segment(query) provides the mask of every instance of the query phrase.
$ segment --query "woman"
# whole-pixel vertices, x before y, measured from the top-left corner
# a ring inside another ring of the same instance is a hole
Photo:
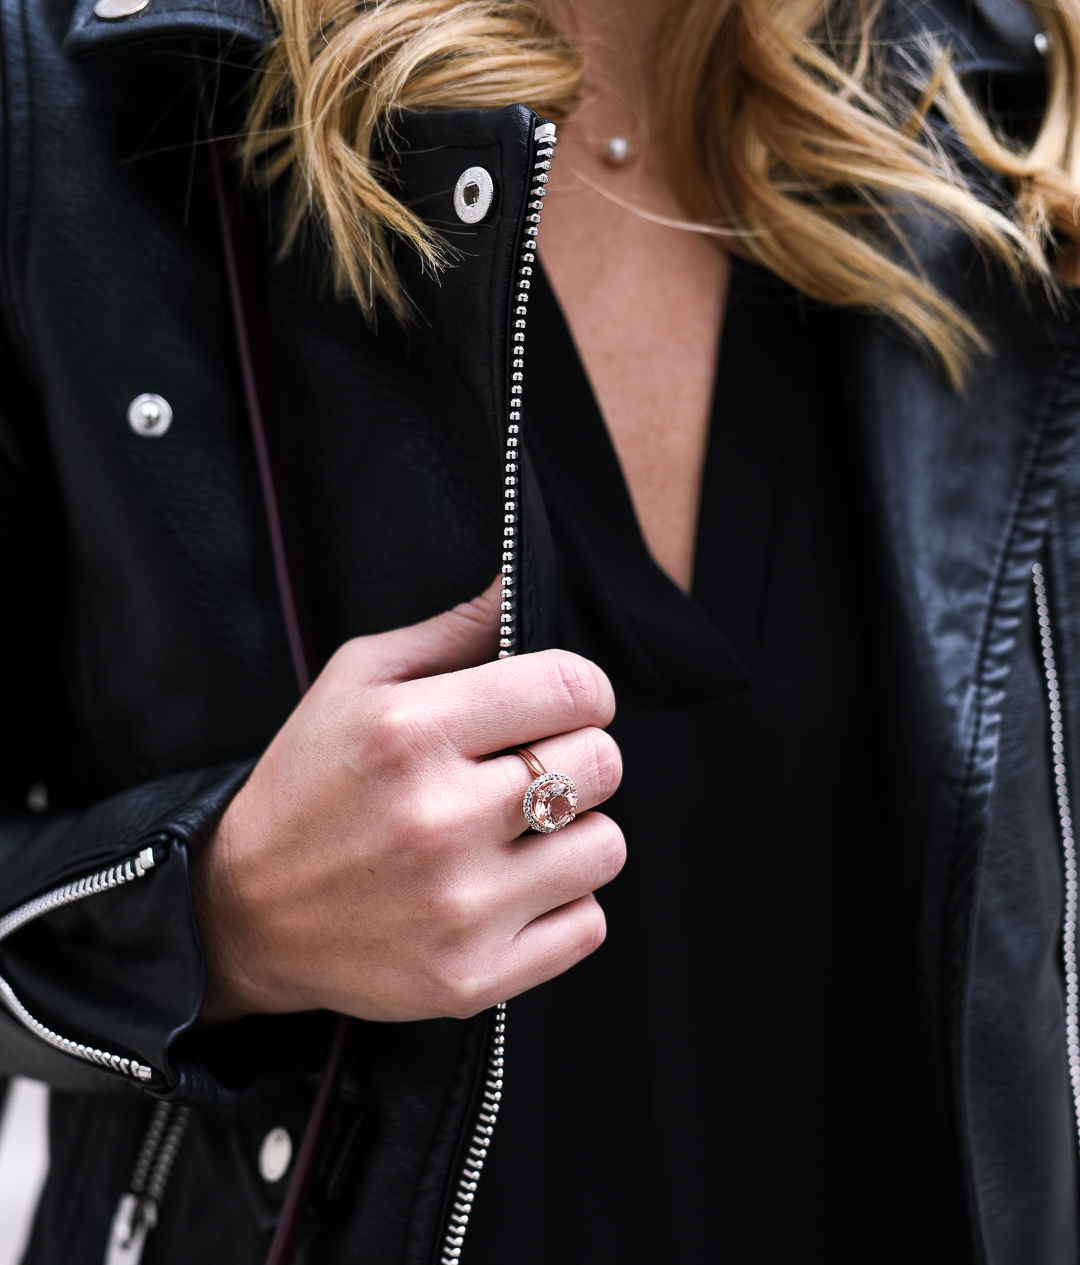
[[[52,1083],[52,1169],[27,1260],[54,1263],[216,1260],[331,1262],[817,1260],[1064,1263],[1076,1260],[1076,890],[1069,793],[1079,609],[1074,431],[1080,419],[1080,349],[1071,298],[1080,17],[1069,0],[1035,14],[1007,0],[944,8],[793,3],[318,3],[3,0],[3,454],[5,612],[3,1068]]]

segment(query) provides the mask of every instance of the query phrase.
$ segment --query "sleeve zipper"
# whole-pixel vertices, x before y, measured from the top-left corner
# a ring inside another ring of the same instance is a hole
[[[156,864],[152,847],[145,847],[135,858],[96,872],[30,900],[0,919],[0,942],[30,922],[52,911],[98,893],[141,878]],[[0,999],[10,1012],[33,1034],[51,1046],[77,1058],[123,1074],[141,1082],[150,1081],[154,1074],[152,1068],[136,1061],[70,1040],[57,1034],[33,1017],[21,1002],[5,979],[0,976]]]

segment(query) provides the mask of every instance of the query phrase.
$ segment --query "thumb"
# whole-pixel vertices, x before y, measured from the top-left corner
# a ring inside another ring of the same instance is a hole
[[[499,632],[502,577],[498,576],[484,593],[441,614],[418,624],[370,637],[376,679],[383,683],[422,678],[476,666],[497,658]]]

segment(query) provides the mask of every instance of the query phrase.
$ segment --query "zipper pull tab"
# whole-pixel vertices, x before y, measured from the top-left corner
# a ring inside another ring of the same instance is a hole
[[[108,1246],[106,1251],[104,1265],[140,1265],[146,1239],[157,1223],[158,1208],[156,1202],[148,1197],[125,1192],[120,1199],[111,1224]]]

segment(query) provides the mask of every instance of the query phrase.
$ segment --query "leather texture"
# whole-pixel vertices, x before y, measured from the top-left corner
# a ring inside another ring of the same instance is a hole
[[[204,971],[185,867],[297,699],[245,418],[208,169],[198,146],[193,46],[217,68],[218,133],[228,135],[268,24],[256,0],[154,0],[142,14],[112,23],[95,18],[88,0],[0,0],[0,786],[0,910],[151,844],[161,859],[150,878],[47,916],[4,943],[2,965],[27,1007],[63,1034],[143,1057],[158,1073],[149,1090],[48,1048],[0,1011],[0,1065],[54,1084],[52,1170],[28,1260],[34,1265],[97,1265],[154,1094],[197,1106],[146,1262],[263,1259],[284,1190],[257,1177],[258,1144],[271,1126],[300,1132],[330,1031],[327,1015],[252,1018],[211,1033],[193,1031]],[[1080,326],[1072,302],[1025,297],[985,270],[961,236],[914,219],[915,247],[926,271],[979,321],[996,348],[963,395],[949,391],[921,353],[885,324],[854,312],[837,321],[862,499],[860,508],[879,732],[891,772],[880,807],[893,839],[899,896],[920,914],[911,968],[924,1002],[926,1054],[972,1261],[995,1265],[1058,1265],[1077,1255],[1076,1138],[1063,1066],[1059,845],[1046,757],[1046,714],[1030,616],[1031,564],[1046,551],[1073,772],[1080,744],[1080,462],[1068,454],[1080,416]],[[319,241],[275,264],[276,194],[257,205],[289,513],[319,662],[349,637],[418,621],[484,589],[500,565],[502,428],[505,424],[512,277],[527,194],[531,111],[518,108],[403,117],[391,177],[461,253],[439,282],[400,252],[417,319],[402,330],[383,312],[375,329],[327,291]],[[354,1024],[342,1096],[308,1231],[307,1260],[432,1263],[478,1090],[489,1017],[408,1025]],[[1043,92],[1042,63],[1024,43],[1024,16],[1003,0],[973,6],[896,6],[897,38],[929,32],[951,42],[966,73],[1018,133]],[[542,501],[529,487],[523,584],[524,648],[543,647],[551,554]],[[482,225],[459,224],[450,197],[458,173],[476,164],[493,174],[496,202]],[[134,434],[125,421],[129,401],[147,391],[168,399],[175,421],[161,439]],[[31,784],[48,785],[48,812],[25,808]],[[532,366],[527,389],[542,398],[542,366]]]
[[[994,1261],[1070,1265],[1080,1254],[1076,1217],[1077,1149],[1075,1124],[1059,1106],[1070,1097],[1059,947],[1064,893],[1058,825],[1050,795],[1049,730],[1041,653],[1033,608],[1028,606],[1015,652],[1003,709],[999,771],[992,796],[990,822],[975,886],[968,1012],[963,1048],[967,1114],[970,1122],[972,1177],[978,1191],[983,1234],[995,1246]]]

